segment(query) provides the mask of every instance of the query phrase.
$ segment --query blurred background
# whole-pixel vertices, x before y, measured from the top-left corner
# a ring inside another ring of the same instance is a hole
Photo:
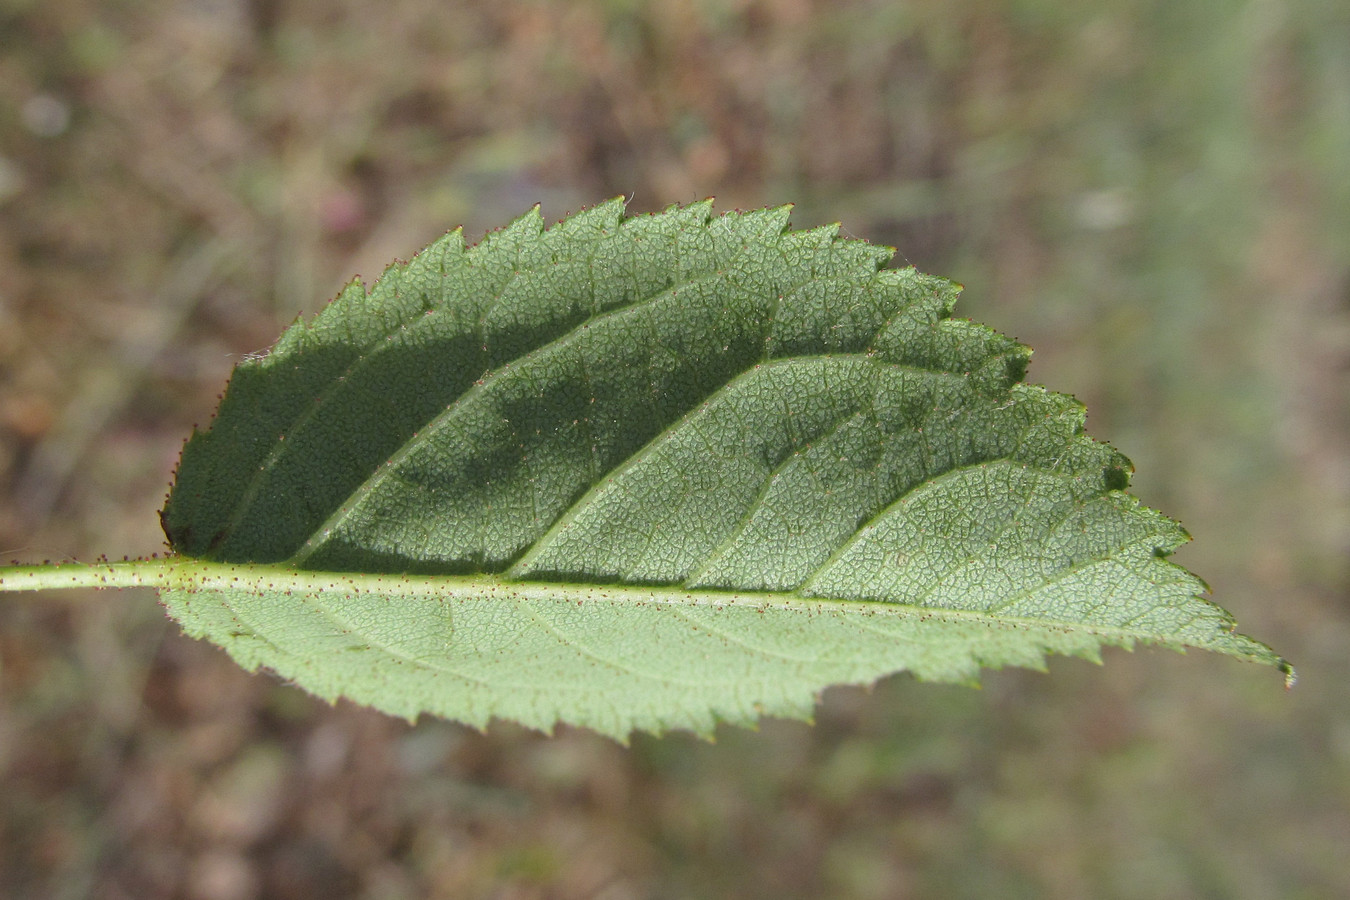
[[[796,227],[831,223],[967,286],[960,310],[1037,348],[1029,377],[1088,403],[1090,431],[1135,459],[1137,495],[1186,524],[1196,539],[1176,559],[1210,581],[1215,599],[1300,668],[1301,683],[1287,694],[1276,672],[1205,654],[1108,651],[1105,667],[1052,659],[1048,672],[996,671],[976,690],[889,679],[874,688],[827,691],[815,723],[634,740],[630,749],[574,729],[550,738],[501,724],[481,733],[436,720],[412,726],[344,703],[331,707],[180,635],[148,592],[6,595],[0,603],[0,895],[16,898],[822,898],[1324,898],[1350,896],[1350,10],[1343,0],[908,0],[614,0],[595,2],[0,0],[0,555],[23,561],[149,554],[164,549],[156,515],[181,443],[195,422],[205,425],[233,364],[268,347],[285,324],[458,224],[474,239],[539,202],[549,220],[622,193],[636,212],[715,195],[720,210],[795,202]]]

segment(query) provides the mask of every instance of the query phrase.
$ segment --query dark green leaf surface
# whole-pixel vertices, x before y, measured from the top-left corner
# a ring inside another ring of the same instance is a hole
[[[188,441],[163,519],[174,552],[239,570],[240,589],[189,585],[164,596],[188,632],[218,641],[247,667],[268,666],[324,697],[346,696],[410,718],[425,711],[481,725],[494,715],[545,728],[563,720],[622,737],[634,729],[710,729],[718,719],[748,724],[761,714],[806,716],[821,688],[906,670],[926,679],[973,681],[980,666],[1039,665],[1047,651],[1095,658],[1101,644],[1194,646],[1279,664],[1267,648],[1234,633],[1226,613],[1199,597],[1205,586],[1163,557],[1187,538],[1178,525],[1127,497],[1128,461],[1083,433],[1084,410],[1072,399],[1020,383],[1030,351],[987,328],[949,316],[958,288],[943,279],[884,267],[892,252],[838,236],[835,228],[789,232],[786,208],[712,217],[708,203],[628,219],[616,200],[545,228],[536,210],[468,250],[458,231],[385,273],[369,294],[356,282],[312,321],[295,323],[267,356],[239,365],[211,428]],[[284,590],[263,587],[261,563],[299,571]],[[365,573],[353,579],[302,578],[309,572]]]

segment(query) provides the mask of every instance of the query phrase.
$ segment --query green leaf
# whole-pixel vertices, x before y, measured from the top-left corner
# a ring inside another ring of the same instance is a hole
[[[411,719],[424,711],[481,726],[495,716],[546,729],[565,721],[621,738],[636,729],[710,732],[719,720],[748,725],[763,715],[808,717],[821,689],[907,670],[922,679],[973,682],[981,666],[1042,666],[1047,651],[1096,659],[1101,645],[1200,647],[1283,667],[1270,649],[1236,633],[1229,615],[1200,597],[1205,585],[1164,558],[1187,537],[1177,524],[1126,496],[1129,461],[1083,433],[1084,411],[1074,399],[1020,383],[1031,351],[986,327],[950,317],[958,286],[911,269],[885,269],[893,251],[838,237],[837,227],[790,232],[787,208],[712,216],[708,202],[629,219],[615,200],[545,228],[536,209],[469,250],[457,230],[385,273],[369,293],[356,281],[314,319],[290,327],[268,355],[238,365],[212,426],[188,441],[162,521],[178,562],[166,564],[164,602],[189,633],[216,641],[247,668],[268,667],[324,698],[347,697]]]

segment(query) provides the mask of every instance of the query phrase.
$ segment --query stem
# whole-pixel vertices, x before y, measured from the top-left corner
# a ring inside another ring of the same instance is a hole
[[[876,614],[941,621],[994,623],[1006,626],[1046,627],[1046,620],[994,615],[972,610],[919,608],[873,601],[836,600],[773,592],[693,590],[677,587],[517,582],[490,576],[417,576],[305,571],[282,565],[232,564],[169,556],[98,564],[70,563],[0,567],[0,592],[59,589],[148,587],[167,590],[245,592],[256,594],[369,594],[373,596],[482,602],[527,601],[671,604],[675,606],[744,606],[791,609],[817,614],[823,612]],[[1278,666],[1286,676],[1286,687],[1296,679],[1292,667],[1268,648],[1240,636],[1242,648],[1195,643],[1191,644]],[[1157,641],[1159,636],[1120,627],[1060,623],[1059,628],[1075,629],[1129,643]]]
[[[54,589],[94,588],[171,587],[180,579],[184,560],[170,558],[132,560],[114,563],[85,564],[76,562],[52,564],[0,567],[0,591],[34,591]],[[173,578],[176,572],[180,578]]]

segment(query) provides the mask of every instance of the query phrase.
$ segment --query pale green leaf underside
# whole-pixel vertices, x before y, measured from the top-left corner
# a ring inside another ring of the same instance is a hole
[[[495,716],[543,728],[565,721],[612,734],[751,722],[760,715],[806,716],[822,688],[908,670],[923,679],[973,681],[980,666],[1039,665],[1046,651],[1094,658],[1101,644],[1196,646],[1275,664],[1271,651],[1235,633],[1225,612],[1199,597],[1204,585],[1163,557],[1186,539],[1178,525],[1127,497],[1128,461],[1085,435],[1077,402],[1020,382],[1029,350],[984,327],[949,317],[957,288],[942,279],[883,267],[891,253],[825,230],[788,232],[786,209],[711,216],[707,203],[629,219],[616,200],[544,229],[536,211],[468,250],[457,231],[387,272],[368,294],[356,283],[311,322],[293,325],[268,356],[239,365],[213,426],[188,442],[163,520],[174,551],[240,572],[235,590],[191,580],[163,597],[188,632],[217,641],[247,667],[268,666],[323,697],[345,696],[409,718],[424,711],[480,725]],[[408,574],[264,589],[256,576],[283,570]]]

